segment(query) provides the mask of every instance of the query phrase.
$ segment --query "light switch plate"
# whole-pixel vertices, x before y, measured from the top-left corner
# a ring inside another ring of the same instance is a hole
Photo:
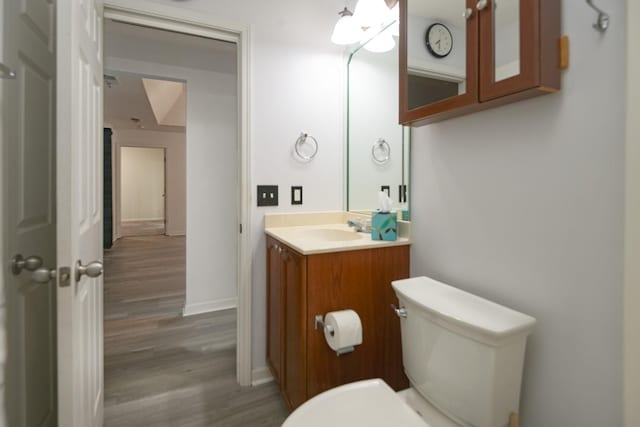
[[[303,187],[301,186],[292,186],[291,189],[291,204],[294,205],[302,205],[303,203]]]
[[[257,185],[257,206],[278,206],[278,185]]]

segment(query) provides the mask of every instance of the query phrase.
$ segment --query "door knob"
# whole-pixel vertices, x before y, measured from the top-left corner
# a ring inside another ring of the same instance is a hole
[[[31,256],[24,258],[21,254],[17,254],[12,258],[11,263],[11,270],[14,275],[18,275],[24,270],[30,271],[34,271],[42,266],[43,262],[42,258],[38,256]]]
[[[52,280],[55,280],[57,276],[57,269],[51,269],[44,267],[42,267],[35,270],[32,275],[32,281],[41,284],[45,284]]]
[[[103,266],[102,262],[98,261],[93,261],[85,265],[82,264],[81,260],[78,260],[76,264],[75,273],[75,278],[76,282],[80,281],[82,275],[85,275],[91,278],[95,278],[101,276],[103,272]]]
[[[49,283],[51,280],[55,280],[59,274],[59,283],[61,287],[69,286],[70,271],[69,267],[60,267],[59,273],[55,268],[51,269],[45,267],[41,267],[33,271],[31,279],[33,283],[45,284]]]
[[[15,79],[16,77],[16,73],[11,69],[9,67],[2,63],[0,63],[0,79]]]
[[[464,12],[463,13],[463,17],[468,20],[473,14],[473,9],[471,8],[466,8]]]
[[[489,0],[479,0],[477,3],[477,10],[482,10],[486,8],[488,1]]]

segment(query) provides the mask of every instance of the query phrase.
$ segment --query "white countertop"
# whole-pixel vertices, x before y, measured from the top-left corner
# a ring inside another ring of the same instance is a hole
[[[290,247],[303,255],[357,250],[408,245],[412,244],[408,235],[408,222],[402,227],[399,222],[398,238],[394,241],[385,241],[371,240],[371,233],[357,232],[346,224],[348,219],[360,219],[353,214],[346,212],[329,212],[325,213],[295,214],[265,214],[265,233]]]

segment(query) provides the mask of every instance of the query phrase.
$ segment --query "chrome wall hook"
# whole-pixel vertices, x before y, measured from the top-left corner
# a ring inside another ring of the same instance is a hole
[[[597,21],[593,24],[593,28],[601,32],[604,32],[609,28],[610,18],[608,14],[593,4],[593,0],[586,0],[586,3],[598,13]]]

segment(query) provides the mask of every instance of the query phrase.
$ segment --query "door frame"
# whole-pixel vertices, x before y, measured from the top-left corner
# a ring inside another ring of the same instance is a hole
[[[5,231],[5,217],[4,212],[6,208],[4,205],[4,191],[6,191],[4,173],[5,175],[4,160],[4,150],[0,148],[0,187],[2,194],[0,197],[0,230]],[[7,324],[4,320],[6,316],[5,301],[5,293],[4,289],[5,283],[6,268],[0,272],[0,317],[3,321],[0,327],[0,332],[5,340]],[[6,424],[5,396],[8,391],[3,380],[0,384],[0,415],[0,425]],[[6,341],[0,343],[0,370],[5,373],[6,367],[6,358],[8,351]],[[5,103],[0,101],[0,141],[0,147],[4,147],[4,113],[3,108]],[[0,61],[4,61],[4,32],[0,30]],[[0,260],[6,260],[5,252],[7,251],[5,248],[6,244],[5,239],[0,239]],[[4,11],[5,7],[4,0],[0,0],[0,22],[4,22]],[[4,83],[0,83],[0,100],[4,100],[4,95],[3,91]]]
[[[626,27],[626,90],[625,183],[625,214],[624,279],[623,360],[623,418],[625,427],[640,426],[640,407],[636,404],[640,398],[640,325],[640,267],[637,262],[640,257],[640,126],[636,116],[640,111],[640,82],[636,77],[640,72],[640,54],[631,40],[637,40],[640,35],[640,4],[635,0],[627,0]]]
[[[238,50],[238,127],[237,131],[238,147],[238,171],[239,193],[236,201],[239,215],[238,222],[239,231],[237,243],[237,302],[237,343],[236,362],[237,366],[236,377],[239,384],[248,387],[252,382],[251,345],[252,267],[250,245],[251,225],[249,216],[251,179],[250,148],[250,82],[249,78],[250,62],[250,27],[218,21],[214,19],[203,19],[202,15],[179,8],[145,2],[144,9],[129,6],[126,0],[104,0],[104,19],[112,19],[122,22],[236,43]]]

